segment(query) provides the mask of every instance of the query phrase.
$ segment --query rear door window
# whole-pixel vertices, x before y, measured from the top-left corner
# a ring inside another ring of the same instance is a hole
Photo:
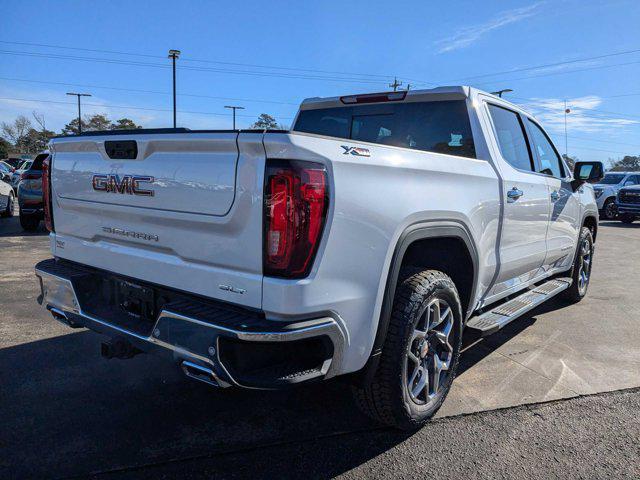
[[[524,126],[520,117],[516,112],[493,104],[488,104],[489,110],[494,126],[497,141],[503,158],[507,162],[516,169],[527,171],[534,171],[532,157],[525,133]]]
[[[394,104],[373,104],[301,111],[293,129],[295,131],[414,149],[432,152],[475,158],[476,154],[466,103],[463,99],[453,101],[410,102]]]

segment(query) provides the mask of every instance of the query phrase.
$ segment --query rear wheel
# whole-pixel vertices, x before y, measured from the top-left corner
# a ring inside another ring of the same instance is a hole
[[[20,212],[20,217],[19,215],[20,223],[21,227],[26,231],[33,231],[37,230],[40,221],[38,217],[31,215],[27,215]]]
[[[567,300],[574,303],[579,301],[586,296],[591,276],[594,251],[593,238],[591,232],[588,227],[583,227],[581,231],[578,243],[578,248],[575,257],[573,267],[571,271],[572,283],[570,287],[563,292],[563,297]]]
[[[622,214],[620,217],[620,221],[623,223],[628,224],[632,224],[635,219],[636,218],[632,215],[626,214]]]
[[[425,270],[414,273],[407,273],[397,290],[389,326],[378,367],[371,382],[363,387],[354,387],[354,393],[357,403],[366,414],[384,424],[404,429],[411,429],[419,427],[435,414],[442,404],[454,379],[460,353],[462,334],[462,310],[457,290],[452,280],[441,271]]]
[[[615,198],[610,198],[606,200],[606,201],[603,207],[603,219],[612,220],[616,218],[617,214],[617,206],[615,202]]]

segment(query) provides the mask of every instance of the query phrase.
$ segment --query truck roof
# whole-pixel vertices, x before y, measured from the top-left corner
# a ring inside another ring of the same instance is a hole
[[[406,91],[366,93],[329,97],[315,97],[304,99],[300,107],[301,110],[323,108],[338,107],[357,103],[367,103],[364,97],[378,97],[384,95],[390,96],[389,101],[399,101],[410,102],[432,100],[435,95],[440,99],[446,98],[455,99],[469,98],[473,94],[480,93],[498,98],[490,93],[468,86],[460,85],[458,86],[441,86],[429,89],[419,89]],[[503,98],[499,99],[514,106],[514,108],[522,109],[522,107],[512,104]],[[360,102],[355,99],[359,97],[364,99]],[[401,98],[391,98],[395,95]]]

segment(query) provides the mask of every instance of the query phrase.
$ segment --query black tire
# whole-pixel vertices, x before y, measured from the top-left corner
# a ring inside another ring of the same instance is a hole
[[[457,369],[462,341],[462,310],[456,286],[446,274],[433,270],[403,272],[401,283],[396,291],[390,322],[377,369],[370,383],[363,386],[353,386],[355,401],[366,415],[383,424],[407,430],[418,428],[428,421],[441,406],[449,390]],[[448,331],[446,344],[435,335],[438,330],[428,330],[429,314],[433,318],[446,316],[445,327]],[[431,395],[431,389],[436,383],[434,364],[436,355],[441,362],[440,349],[446,353],[448,368],[437,375],[439,387]],[[428,381],[427,388],[413,397],[409,390],[416,380],[415,391],[424,374]],[[414,339],[419,324],[428,326],[418,329],[427,332],[424,337]],[[435,314],[436,303],[440,314]],[[426,365],[432,365],[428,371]],[[416,372],[422,368],[422,374]],[[445,313],[441,312],[444,305]]]
[[[590,229],[586,227],[582,227],[571,273],[572,282],[571,286],[562,293],[563,298],[567,301],[572,303],[576,303],[582,300],[586,295],[590,281],[594,255],[594,249],[593,238]]]
[[[614,220],[617,216],[617,207],[615,201],[613,197],[606,200],[603,206],[602,213],[602,218],[606,220]]]
[[[31,232],[36,231],[38,228],[40,221],[38,217],[31,215],[26,215],[20,212],[19,221],[20,219],[20,224],[23,230]]]
[[[627,224],[632,224],[635,219],[636,218],[632,215],[628,214],[621,214],[619,218],[622,223]]]
[[[1,212],[1,216],[6,218],[7,217],[11,217],[13,216],[14,204],[15,198],[13,192],[10,192],[7,205],[4,211]]]

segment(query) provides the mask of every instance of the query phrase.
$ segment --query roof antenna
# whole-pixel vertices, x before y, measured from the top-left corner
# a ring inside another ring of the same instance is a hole
[[[500,98],[502,98],[503,93],[505,93],[514,92],[512,91],[514,90],[506,88],[508,89],[504,89],[494,92],[490,92],[494,95],[496,95]]]

